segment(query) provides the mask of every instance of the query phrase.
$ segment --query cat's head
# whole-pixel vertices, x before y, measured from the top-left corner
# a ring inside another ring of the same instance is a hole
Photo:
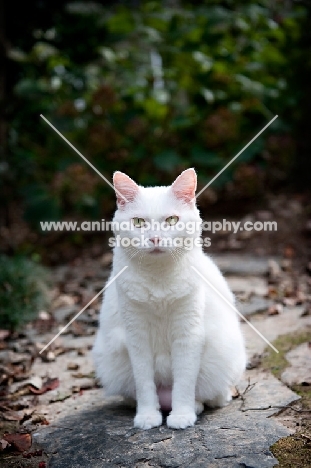
[[[132,253],[138,250],[154,256],[161,256],[168,255],[173,252],[180,253],[192,250],[196,238],[196,242],[200,239],[201,231],[201,219],[196,204],[195,195],[197,180],[195,170],[191,168],[186,170],[180,174],[171,186],[142,187],[136,184],[132,179],[122,172],[115,172],[113,178],[117,199],[117,208],[114,218],[114,231],[119,245]]]

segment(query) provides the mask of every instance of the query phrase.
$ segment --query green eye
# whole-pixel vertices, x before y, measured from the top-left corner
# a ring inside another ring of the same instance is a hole
[[[171,216],[167,218],[166,221],[170,226],[172,226],[176,224],[178,222],[179,218],[178,216]]]
[[[136,217],[132,219],[134,226],[140,228],[144,226],[145,222],[146,221],[142,218],[140,218]]]

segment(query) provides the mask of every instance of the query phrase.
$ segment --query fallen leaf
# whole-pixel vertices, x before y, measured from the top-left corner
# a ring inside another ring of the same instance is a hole
[[[274,286],[269,286],[268,291],[268,292],[267,296],[272,299],[274,299],[278,297],[279,293],[276,287]]]
[[[41,320],[49,320],[51,317],[51,315],[47,312],[43,310],[39,312],[38,317]]]
[[[298,290],[297,293],[296,305],[301,305],[306,302],[307,296],[306,298],[306,294],[302,291]]]
[[[2,451],[9,446],[9,444],[6,440],[2,439],[0,441],[0,450]]]
[[[58,296],[54,302],[53,301],[52,308],[53,310],[58,308],[61,307],[67,306],[71,306],[75,304],[75,301],[73,297],[69,295],[65,294],[61,294],[59,297]]]
[[[286,296],[283,300],[283,304],[288,307],[294,307],[296,305],[297,301],[295,298],[287,297]]]
[[[39,395],[55,389],[59,387],[59,379],[57,378],[53,378],[47,380],[40,389],[38,389],[29,384],[29,389],[32,393],[37,394]]]
[[[78,370],[80,366],[78,365],[80,364],[74,363],[68,363],[67,368],[67,370]]]
[[[256,368],[260,365],[262,360],[262,356],[261,355],[256,353],[252,357],[247,363],[246,367],[248,370]]]
[[[75,336],[84,336],[85,334],[85,326],[80,322],[79,322],[76,321],[71,324],[71,333]]]
[[[5,339],[10,335],[10,331],[8,330],[0,329],[0,340],[4,340]]]
[[[76,373],[72,373],[71,375],[72,377],[81,379],[84,378],[93,378],[95,377],[95,373],[93,372],[87,373],[83,373],[80,372]]]
[[[281,274],[281,269],[279,265],[275,260],[271,259],[269,259],[268,264],[268,271],[269,281],[274,282],[275,282],[280,278]]]
[[[58,395],[50,400],[48,401],[51,403],[61,401],[63,401],[71,397],[71,393],[67,393],[61,394],[63,393],[58,393]]]
[[[283,271],[288,272],[290,272],[292,269],[292,260],[288,259],[283,259],[281,263],[281,267]]]
[[[32,423],[36,424],[41,423],[46,420],[46,419],[45,415],[38,413],[37,413],[32,416]]]
[[[107,266],[112,262],[113,256],[111,252],[108,252],[106,253],[102,256],[101,261],[102,266]]]
[[[239,397],[240,395],[240,393],[236,387],[232,388],[231,389],[231,394],[233,399],[235,399]]]
[[[272,316],[273,315],[277,315],[283,312],[283,308],[282,304],[275,304],[271,306],[270,306],[268,310],[268,315]]]
[[[1,415],[4,420],[11,421],[19,421],[23,418],[17,412],[10,409],[7,410],[2,412]]]
[[[40,389],[42,387],[43,383],[43,381],[41,377],[39,376],[32,376],[30,380],[25,383],[28,384],[35,388]]]
[[[285,258],[290,259],[294,257],[295,255],[295,249],[290,245],[289,245],[284,248],[284,252],[283,253]]]
[[[17,434],[7,434],[3,436],[3,439],[9,443],[11,445],[17,450],[21,452],[28,450],[31,446],[32,442],[31,437],[31,435],[27,433],[25,434],[21,434],[15,433]]]
[[[46,352],[41,354],[41,357],[42,361],[47,362],[51,362],[55,361],[55,356],[54,352],[49,350],[49,351]]]

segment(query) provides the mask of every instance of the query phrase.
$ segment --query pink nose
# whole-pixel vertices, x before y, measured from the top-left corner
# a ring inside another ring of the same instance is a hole
[[[156,237],[148,239],[156,246],[158,246],[160,241],[160,238],[159,237]]]

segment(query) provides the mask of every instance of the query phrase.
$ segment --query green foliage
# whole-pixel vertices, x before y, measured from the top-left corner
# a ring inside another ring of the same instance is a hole
[[[20,328],[22,325],[35,318],[40,309],[47,305],[47,291],[46,287],[47,273],[42,267],[32,261],[22,257],[16,257],[10,258],[2,255],[0,258],[0,327],[6,329],[14,330]]]
[[[158,1],[145,1],[135,8],[121,6],[105,7],[100,3],[73,2],[65,4],[63,12],[55,15],[53,28],[34,31],[33,47],[28,51],[12,50],[11,55],[23,71],[15,87],[15,97],[19,105],[10,128],[11,173],[15,174],[15,184],[25,201],[26,215],[29,220],[56,219],[71,214],[104,215],[114,204],[112,191],[38,116],[42,112],[109,180],[114,170],[123,170],[143,184],[167,183],[181,170],[195,165],[202,183],[206,183],[270,119],[277,113],[281,116],[256,144],[251,146],[240,159],[245,164],[254,164],[277,179],[285,176],[289,166],[282,161],[294,158],[293,143],[271,153],[269,140],[270,135],[289,141],[291,137],[281,115],[296,105],[295,95],[289,91],[287,77],[290,72],[290,54],[286,47],[288,41],[295,42],[299,36],[300,20],[306,13],[302,7],[285,8],[282,2],[233,2],[228,0],[203,2],[196,6],[186,2],[180,2],[180,6],[168,6]],[[234,166],[229,173],[220,177],[214,187],[223,187],[229,178],[234,179]]]

